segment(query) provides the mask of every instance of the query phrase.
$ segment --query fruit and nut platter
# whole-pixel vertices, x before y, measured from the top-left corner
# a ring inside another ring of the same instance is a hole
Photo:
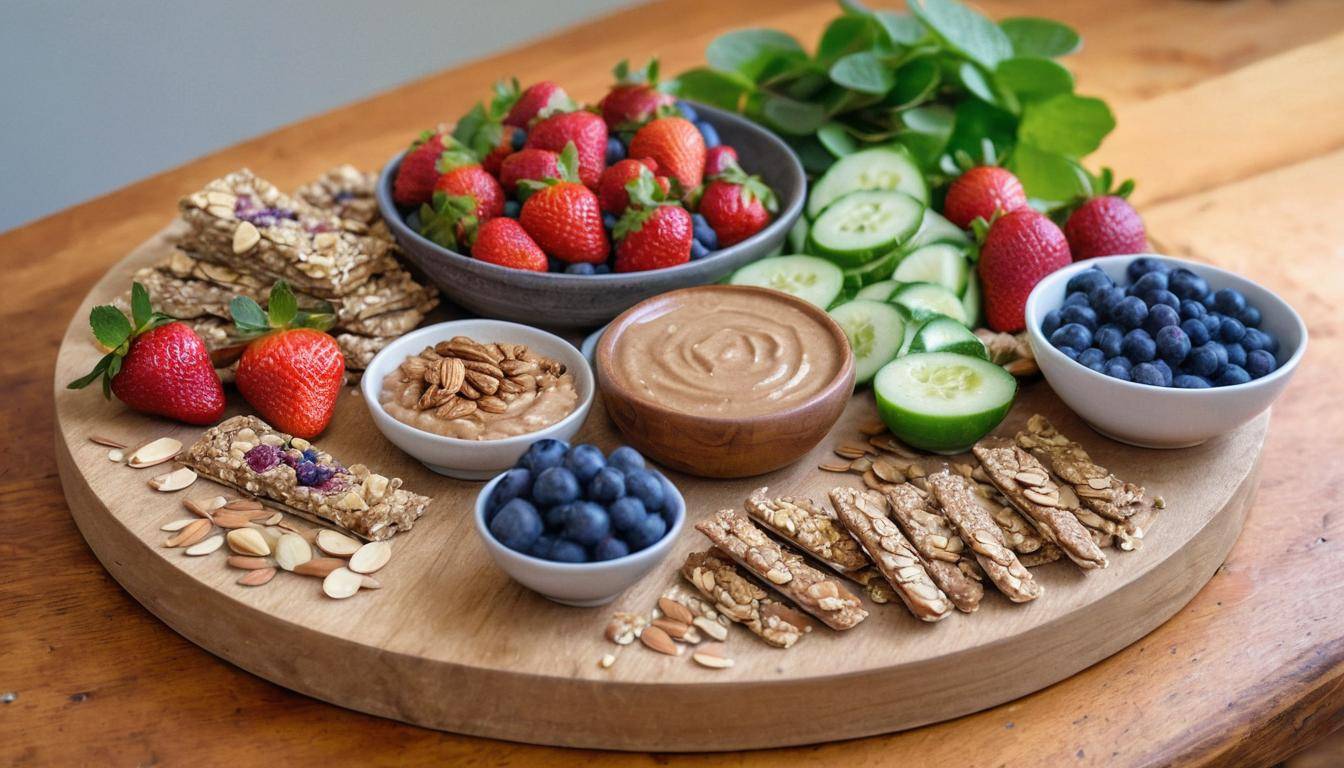
[[[831,655],[878,618],[861,649],[882,645],[884,631],[915,639],[941,623],[975,627],[1082,591],[1107,568],[1138,568],[1182,495],[1165,464],[1194,473],[1280,393],[1306,345],[1300,319],[1280,298],[1234,274],[1154,253],[1140,213],[1126,200],[1135,183],[1084,163],[1115,124],[1106,102],[1076,93],[1066,57],[1082,44],[1073,29],[1045,18],[991,20],[952,0],[913,0],[899,12],[846,3],[812,48],[774,29],[735,30],[710,43],[703,65],[666,78],[657,63],[616,65],[610,89],[587,102],[555,82],[505,79],[464,114],[416,134],[381,174],[343,165],[290,193],[243,168],[183,194],[169,234],[114,295],[97,296],[78,355],[90,365],[66,392],[97,424],[83,433],[118,471],[99,480],[138,487],[133,516],[160,532],[146,545],[192,568],[227,569],[215,589],[245,605],[269,585],[288,582],[317,610],[354,619],[416,580],[391,578],[400,552],[447,573],[474,558],[491,564],[471,574],[476,589],[506,595],[514,625],[531,612],[585,627],[583,658],[559,662],[574,678],[618,680],[633,653],[644,679],[731,681],[738,658],[815,644]],[[466,315],[448,303],[443,275],[464,262],[490,263],[502,292],[528,273],[565,273],[549,291],[589,290],[614,276],[681,275],[675,289],[616,308],[602,327],[552,333],[565,319],[539,311],[527,324]],[[771,188],[754,143],[782,141],[809,181],[802,192]],[[410,238],[437,249],[434,277],[404,256]],[[694,264],[751,253],[722,280],[694,271]],[[724,113],[740,113],[735,146],[722,138]],[[799,657],[798,674],[823,674],[824,657]],[[418,594],[418,612],[438,610]]]

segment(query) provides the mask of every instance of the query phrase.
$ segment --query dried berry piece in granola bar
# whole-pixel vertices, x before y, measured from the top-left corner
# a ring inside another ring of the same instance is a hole
[[[729,558],[716,550],[690,553],[681,569],[681,575],[712,603],[719,615],[743,626],[769,644],[788,649],[813,627],[804,614],[770,598],[765,590],[744,576]]]
[[[930,576],[959,610],[969,613],[977,609],[983,596],[983,586],[970,569],[960,566],[963,560],[970,561],[973,555],[968,552],[963,541],[940,511],[930,503],[926,492],[906,483],[898,485],[887,491],[886,496],[893,517],[922,557]]]
[[[1043,589],[1004,541],[1002,532],[982,505],[972,480],[945,469],[928,476],[930,490],[947,520],[953,524],[963,540],[972,550],[985,573],[1004,595],[1014,602],[1024,602],[1036,599],[1043,593]]]
[[[783,497],[772,499],[766,495],[768,488],[757,488],[745,502],[745,509],[755,521],[787,540],[837,572],[848,574],[871,564],[859,545],[836,520],[831,512],[805,498]]]

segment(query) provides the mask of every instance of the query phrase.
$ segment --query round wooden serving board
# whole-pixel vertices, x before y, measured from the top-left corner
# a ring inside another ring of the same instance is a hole
[[[1140,450],[1103,439],[1085,426],[1040,382],[1027,385],[1000,433],[1015,431],[1033,411],[1045,414],[1119,476],[1142,483],[1168,503],[1138,552],[1110,551],[1110,568],[1086,574],[1064,561],[1033,570],[1046,593],[1034,603],[1014,606],[989,587],[979,612],[922,625],[900,605],[869,605],[871,616],[854,630],[840,633],[820,627],[788,651],[769,647],[735,627],[727,645],[736,666],[718,672],[635,645],[622,649],[612,669],[599,669],[597,659],[614,649],[601,635],[613,610],[648,611],[687,553],[707,545],[689,524],[669,559],[607,607],[581,609],[559,606],[517,585],[492,563],[474,531],[470,512],[479,484],[436,476],[380,438],[353,387],[343,394],[331,428],[317,442],[339,459],[405,478],[405,487],[435,498],[420,524],[393,540],[394,557],[378,575],[385,587],[338,602],[323,597],[318,580],[283,573],[262,589],[239,586],[222,553],[196,558],[163,547],[162,524],[184,516],[181,500],[222,492],[205,480],[177,494],[158,493],[145,482],[165,468],[136,470],[112,463],[88,436],[101,433],[131,444],[170,434],[189,446],[202,430],[137,415],[91,390],[68,392],[63,385],[90,369],[98,357],[85,322],[90,308],[125,291],[134,270],[164,256],[169,246],[161,235],[136,250],[97,285],[70,323],[56,366],[57,459],[72,515],[94,552],[117,580],[156,616],[198,645],[275,683],[342,706],[439,729],[533,743],[615,749],[681,751],[771,747],[835,740],[905,729],[970,713],[1037,691],[1108,656],[1154,629],[1186,604],[1220,566],[1240,531],[1256,484],[1268,415],[1203,446],[1177,451]],[[836,484],[861,485],[858,476],[818,471],[837,443],[859,437],[855,426],[874,417],[872,397],[861,393],[829,437],[800,463],[760,478],[713,482],[667,473],[684,492],[691,523],[722,507],[738,507],[753,488],[768,485],[774,493],[821,497]],[[579,437],[609,450],[621,442],[599,406]],[[246,407],[233,392],[231,413]]]

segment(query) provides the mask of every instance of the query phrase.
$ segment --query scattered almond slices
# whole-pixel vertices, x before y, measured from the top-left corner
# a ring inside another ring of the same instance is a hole
[[[734,660],[725,656],[726,650],[724,643],[718,642],[711,642],[698,646],[692,654],[692,659],[699,665],[713,669],[725,669],[734,666]]]
[[[182,490],[192,485],[196,480],[198,476],[194,470],[188,467],[183,466],[169,472],[155,477],[147,481],[150,487],[161,492],[174,492]]]
[[[204,539],[201,541],[186,548],[185,554],[192,557],[207,555],[221,548],[224,543],[224,537],[221,535],[215,535]]]
[[[126,449],[130,446],[117,439],[98,434],[89,435],[88,439],[95,444],[114,449]]]
[[[125,460],[125,454],[123,449],[117,448],[113,448],[108,451],[107,456],[108,460],[114,463],[122,464]]]
[[[391,546],[385,541],[373,541],[363,545],[350,556],[348,568],[352,571],[363,574],[370,574],[377,571],[387,564],[391,556]]]
[[[278,565],[286,571],[292,571],[299,565],[312,559],[311,547],[303,537],[294,533],[285,533],[279,539],[274,551],[275,558]]]
[[[230,555],[227,559],[227,565],[234,568],[244,570],[258,570],[272,567],[270,561],[263,557],[239,555]]]
[[[339,567],[327,574],[323,581],[323,592],[329,597],[336,599],[343,599],[353,596],[361,588],[363,581],[362,575],[344,567]]]
[[[182,444],[179,440],[169,437],[162,437],[145,444],[133,451],[127,458],[127,465],[136,468],[145,468],[164,463],[175,458],[182,449]]]
[[[177,530],[176,534],[165,541],[164,546],[172,548],[181,547],[188,547],[204,539],[214,526],[209,519],[197,519]]]
[[[339,558],[327,557],[318,557],[299,564],[293,568],[292,572],[298,575],[325,578],[333,571],[346,566],[345,561]]]
[[[235,582],[245,586],[261,586],[269,582],[275,577],[277,570],[273,567],[265,567],[259,569],[251,570],[246,573]]]
[[[224,496],[216,496],[203,499],[188,499],[183,502],[188,511],[202,518],[211,518],[215,510],[222,508],[227,501]]]
[[[160,531],[171,532],[176,532],[181,530],[187,526],[196,522],[201,518],[184,518],[167,523],[160,527]]]
[[[240,527],[233,530],[229,530],[226,536],[229,547],[234,553],[246,556],[264,557],[271,555],[271,547],[259,531],[249,527]]]
[[[678,656],[683,653],[683,646],[675,643],[669,635],[662,629],[656,626],[650,625],[639,634],[639,640],[648,648],[663,655]]]
[[[315,543],[318,549],[330,556],[342,558],[349,558],[361,549],[361,543],[353,538],[331,529],[323,529],[317,532]]]

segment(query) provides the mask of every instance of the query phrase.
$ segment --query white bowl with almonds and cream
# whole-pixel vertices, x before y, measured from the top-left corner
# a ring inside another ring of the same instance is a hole
[[[592,404],[595,386],[591,368],[578,349],[558,336],[528,326],[496,320],[470,319],[432,325],[402,336],[377,354],[367,369],[359,387],[377,427],[390,441],[437,473],[464,479],[487,479],[513,465],[531,443],[544,437],[567,441],[580,429]]]

